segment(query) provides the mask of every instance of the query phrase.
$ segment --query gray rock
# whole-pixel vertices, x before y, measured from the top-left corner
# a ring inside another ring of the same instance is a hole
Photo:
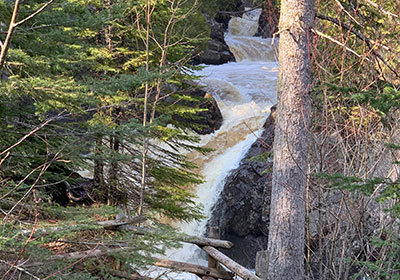
[[[221,64],[221,56],[219,52],[214,50],[205,50],[203,53],[202,52],[198,58],[200,63],[210,64],[214,64],[216,65]]]
[[[213,39],[212,39],[208,41],[207,45],[207,49],[209,50],[218,51],[218,52],[226,50],[226,48],[224,44],[220,41]]]
[[[201,53],[195,59],[195,63],[213,64],[215,65],[222,64],[226,63],[230,61],[236,61],[233,55],[230,51],[224,39],[225,28],[223,24],[218,22],[211,18],[207,15],[204,15],[208,24],[209,24],[211,31],[210,35],[211,39],[208,41],[206,50]]]

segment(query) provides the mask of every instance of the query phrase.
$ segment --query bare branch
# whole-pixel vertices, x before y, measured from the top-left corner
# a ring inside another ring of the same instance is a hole
[[[398,21],[399,15],[394,14],[384,9],[378,4],[377,4],[370,0],[363,0],[381,12],[387,16],[391,18],[398,24],[400,24],[400,23],[399,19]]]
[[[375,50],[373,45],[378,45],[382,47],[383,49],[387,50],[391,50],[390,48],[386,46],[368,38],[365,35],[358,31],[352,28],[352,27],[340,22],[336,19],[331,17],[320,14],[317,14],[317,17],[324,20],[327,20],[336,24],[344,28],[357,36],[357,37],[365,42],[372,52],[373,56],[374,55],[380,60],[398,77],[400,77],[396,70],[394,70],[382,56],[381,54],[380,54]],[[329,36],[328,35],[322,36],[328,39],[328,38],[324,36]]]
[[[13,13],[10,21],[8,30],[7,35],[3,44],[2,45],[0,55],[0,74],[4,65],[5,59],[9,46],[11,42],[13,31],[14,33],[15,25],[15,21],[17,20],[20,4],[20,0],[15,0]]]
[[[9,151],[20,144],[29,137],[34,134],[45,126],[52,121],[53,121],[60,117],[64,112],[61,112],[56,116],[48,119],[38,126],[33,129],[27,134],[22,137],[22,138],[12,145],[6,149],[1,152],[0,155],[1,156]],[[0,69],[1,71],[1,67]]]
[[[40,280],[40,278],[34,275],[25,269],[20,266],[16,265],[13,267],[18,270],[23,272],[33,278],[33,279]],[[6,265],[11,265],[11,263],[9,263],[3,260],[0,260],[0,262],[4,263]]]
[[[52,3],[55,1],[53,0],[51,0],[47,2],[41,7],[33,13],[22,20],[14,24],[14,28],[22,24],[36,16],[40,13]]]
[[[364,26],[358,22],[350,13],[346,10],[338,0],[335,0],[335,3],[339,6],[341,10],[343,10],[346,14],[347,15],[356,23],[360,26]]]
[[[355,51],[351,49],[344,44],[333,38],[328,35],[325,34],[313,28],[310,30],[315,34],[319,36],[327,39],[344,48],[348,51],[352,53],[358,57],[361,58],[365,59],[368,61],[370,61],[371,60],[367,58],[363,56],[362,56]]]

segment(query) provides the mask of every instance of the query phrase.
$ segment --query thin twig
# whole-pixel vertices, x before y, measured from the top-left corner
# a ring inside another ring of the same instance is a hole
[[[14,265],[14,268],[18,270],[23,272],[28,275],[34,279],[38,280],[42,280],[40,278],[34,275],[25,269],[18,265]],[[12,264],[7,262],[3,260],[0,260],[0,262],[1,262],[7,265],[12,265]]]
[[[33,129],[27,134],[22,137],[22,138],[12,145],[6,149],[1,152],[0,155],[1,156],[6,153],[20,144],[29,137],[34,134],[38,131],[44,127],[49,123],[59,118],[64,112],[65,111],[63,111],[56,116],[48,119],[38,126]]]

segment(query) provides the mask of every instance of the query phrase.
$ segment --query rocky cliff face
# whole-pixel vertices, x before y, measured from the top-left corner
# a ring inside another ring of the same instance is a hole
[[[216,226],[220,228],[221,238],[227,240],[234,242],[235,246],[228,250],[224,250],[224,253],[241,264],[247,267],[253,268],[255,264],[256,252],[267,249],[268,226],[272,172],[272,159],[264,157],[271,152],[274,136],[274,124],[275,108],[273,107],[271,113],[264,126],[264,131],[261,136],[251,147],[237,169],[233,170],[227,180],[219,200],[212,210],[212,216],[207,227]]]

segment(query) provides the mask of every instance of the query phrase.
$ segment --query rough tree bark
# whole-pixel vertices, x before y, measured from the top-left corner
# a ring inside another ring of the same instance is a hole
[[[268,268],[269,280],[304,279],[304,249],[305,207],[307,152],[307,137],[311,114],[311,106],[310,91],[312,82],[311,77],[311,34],[310,30],[314,21],[314,0],[282,0],[281,5],[281,11],[279,27],[280,38],[279,43],[279,69],[278,92],[278,105],[275,132],[274,149],[274,163],[271,202],[268,250],[269,255]]]

